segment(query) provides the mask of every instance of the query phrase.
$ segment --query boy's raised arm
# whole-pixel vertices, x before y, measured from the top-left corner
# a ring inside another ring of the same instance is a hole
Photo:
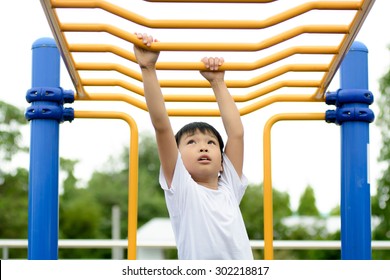
[[[201,73],[210,83],[215,95],[217,101],[224,127],[228,137],[225,148],[225,153],[232,163],[236,171],[241,178],[242,173],[244,152],[244,130],[239,111],[228,89],[224,80],[224,71],[218,71],[219,66],[223,65],[224,59],[222,58],[211,58],[203,58],[202,61],[210,71],[201,71]]]
[[[134,45],[134,50],[136,58],[141,70],[143,81],[145,98],[150,117],[155,131],[160,161],[168,185],[170,188],[178,154],[178,150],[169,118],[165,105],[165,103],[157,76],[155,65],[158,59],[159,53],[147,49],[155,40],[146,34],[136,33],[137,37],[145,44],[146,49]]]

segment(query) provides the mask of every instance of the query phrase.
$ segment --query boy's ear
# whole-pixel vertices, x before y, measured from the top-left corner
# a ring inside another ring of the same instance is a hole
[[[222,163],[219,171],[218,174],[218,179],[222,178],[221,177],[222,172],[223,174],[223,168]]]

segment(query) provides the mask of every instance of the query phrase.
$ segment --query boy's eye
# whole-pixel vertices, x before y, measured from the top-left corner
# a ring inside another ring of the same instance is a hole
[[[189,144],[194,144],[196,142],[194,140],[190,140],[186,143]]]
[[[208,144],[216,145],[216,142],[212,140],[208,141]]]

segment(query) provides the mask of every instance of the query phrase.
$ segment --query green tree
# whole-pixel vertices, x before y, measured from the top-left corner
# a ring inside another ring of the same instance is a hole
[[[95,171],[87,185],[87,190],[92,193],[93,196],[100,205],[102,210],[100,222],[100,227],[101,235],[107,238],[111,238],[111,214],[113,206],[118,206],[121,210],[121,237],[123,238],[127,237],[127,195],[128,193],[127,188],[128,184],[127,173],[125,170],[113,171],[106,170],[104,171]]]
[[[297,240],[339,240],[339,233],[329,233],[326,224],[326,219],[322,217],[316,205],[314,190],[309,184],[300,197],[299,205],[297,211],[298,216],[294,216],[298,224],[292,224],[286,227],[286,239]],[[283,253],[286,259],[313,260],[325,260],[340,259],[340,254],[339,250],[315,250],[310,249],[306,250],[292,250]],[[337,207],[333,210],[337,213]]]
[[[94,172],[88,184],[87,189],[93,192],[97,200],[102,206],[104,219],[101,226],[105,236],[109,237],[111,233],[111,209],[114,205],[118,205],[121,210],[122,223],[121,232],[123,238],[127,236],[128,198],[129,149],[125,148],[119,158],[111,158],[105,166],[104,170]],[[159,187],[158,177],[160,165],[158,156],[156,143],[153,136],[149,134],[141,134],[139,147],[138,188],[138,228],[153,218],[158,217],[168,217],[163,190]]]
[[[264,217],[263,184],[260,185],[249,185],[240,205],[241,210],[248,234],[249,238],[253,240],[264,240]],[[292,213],[290,206],[290,199],[287,193],[280,192],[273,188],[273,213],[274,235],[275,239],[283,239],[285,230],[282,220],[283,218],[291,215]],[[255,250],[254,255],[255,259],[263,259],[263,252],[260,250]]]
[[[3,174],[0,179],[0,239],[27,239],[28,235],[28,173],[26,169],[22,168],[17,168],[17,170],[11,173]],[[9,251],[9,258],[27,258],[27,249],[13,249]]]
[[[22,146],[21,141],[22,140],[21,127],[27,123],[22,110],[10,104],[4,102],[0,100],[0,160],[2,163],[7,162],[11,160],[13,156],[22,151],[27,151],[25,147]],[[0,167],[0,177],[2,170],[3,163]]]
[[[382,140],[382,144],[378,161],[383,164],[384,168],[382,176],[378,181],[378,185],[377,192],[372,201],[372,214],[380,218],[380,225],[374,230],[373,239],[380,240],[386,240],[390,239],[390,105],[390,69],[380,80],[380,92],[381,94],[378,101],[379,111],[376,122],[381,131]],[[373,251],[373,258],[380,259],[390,259],[390,251]]]
[[[128,185],[129,163],[129,150],[126,146],[119,156],[113,156],[109,158],[102,169],[94,172],[85,187],[76,186],[77,180],[73,174],[74,165],[77,163],[69,160],[61,162],[63,167],[67,171],[67,176],[64,182],[64,193],[61,198],[61,223],[60,227],[63,238],[94,238],[111,239],[111,213],[113,206],[119,206],[121,213],[121,238],[126,238],[128,234]],[[159,168],[160,164],[158,159],[157,148],[154,138],[149,134],[141,134],[139,146],[139,172],[138,179],[139,183],[138,198],[138,228],[153,218],[158,217],[168,217],[167,210],[165,204],[164,193],[160,187],[158,181]],[[89,257],[98,258],[111,258],[111,250],[98,250],[103,252],[100,256],[95,253],[85,251]],[[77,253],[69,250],[69,255]],[[80,257],[82,253],[78,252],[76,256]],[[90,217],[89,221],[86,220]]]
[[[66,175],[66,177],[63,182],[63,193],[62,197],[64,198],[68,195],[72,195],[76,190],[76,185],[78,181],[79,180],[75,177],[74,172],[75,166],[78,162],[77,160],[73,160],[62,158],[60,158],[60,168]]]
[[[156,141],[153,135],[145,133],[141,135],[141,138],[139,152],[139,192],[138,215],[138,222],[140,227],[154,217],[168,217],[168,214],[165,202],[164,193],[160,186],[158,179],[159,178],[160,162],[158,156]]]
[[[340,206],[338,205],[336,206],[330,210],[329,215],[330,216],[340,216]]]
[[[59,237],[62,239],[94,239],[104,238],[100,233],[101,207],[99,203],[90,191],[84,188],[77,187],[78,180],[74,174],[74,168],[78,161],[61,158],[60,161],[61,170],[67,175],[63,182],[63,193],[60,197],[59,210]],[[106,250],[78,249],[65,249],[59,251],[59,258],[72,258],[76,259],[91,258],[104,258],[110,253]]]
[[[309,185],[308,185],[305,190],[303,194],[301,195],[299,205],[297,211],[298,215],[303,216],[314,216],[319,217],[320,215],[319,210],[317,209],[315,196],[314,191],[314,189]]]
[[[22,110],[10,104],[4,102],[0,100],[0,189],[0,238],[21,239],[26,239],[28,235],[28,173],[25,168],[17,167],[10,167],[11,161],[17,154],[28,150],[22,144],[22,138],[21,129],[26,123]],[[23,249],[18,250],[14,249],[9,252],[9,258],[27,258],[27,250]]]
[[[259,185],[249,185],[243,198],[240,206],[250,239],[264,239],[264,216],[263,185],[261,184]],[[278,237],[284,237],[283,231],[280,231],[279,228],[282,224],[283,218],[290,216],[292,212],[290,205],[290,198],[288,193],[278,191],[277,189],[273,189],[273,217],[275,230],[274,234]]]

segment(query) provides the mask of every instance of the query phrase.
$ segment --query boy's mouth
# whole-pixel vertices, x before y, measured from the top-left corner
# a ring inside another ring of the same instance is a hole
[[[210,157],[207,156],[207,155],[203,155],[199,157],[198,160],[200,162],[211,161]]]

